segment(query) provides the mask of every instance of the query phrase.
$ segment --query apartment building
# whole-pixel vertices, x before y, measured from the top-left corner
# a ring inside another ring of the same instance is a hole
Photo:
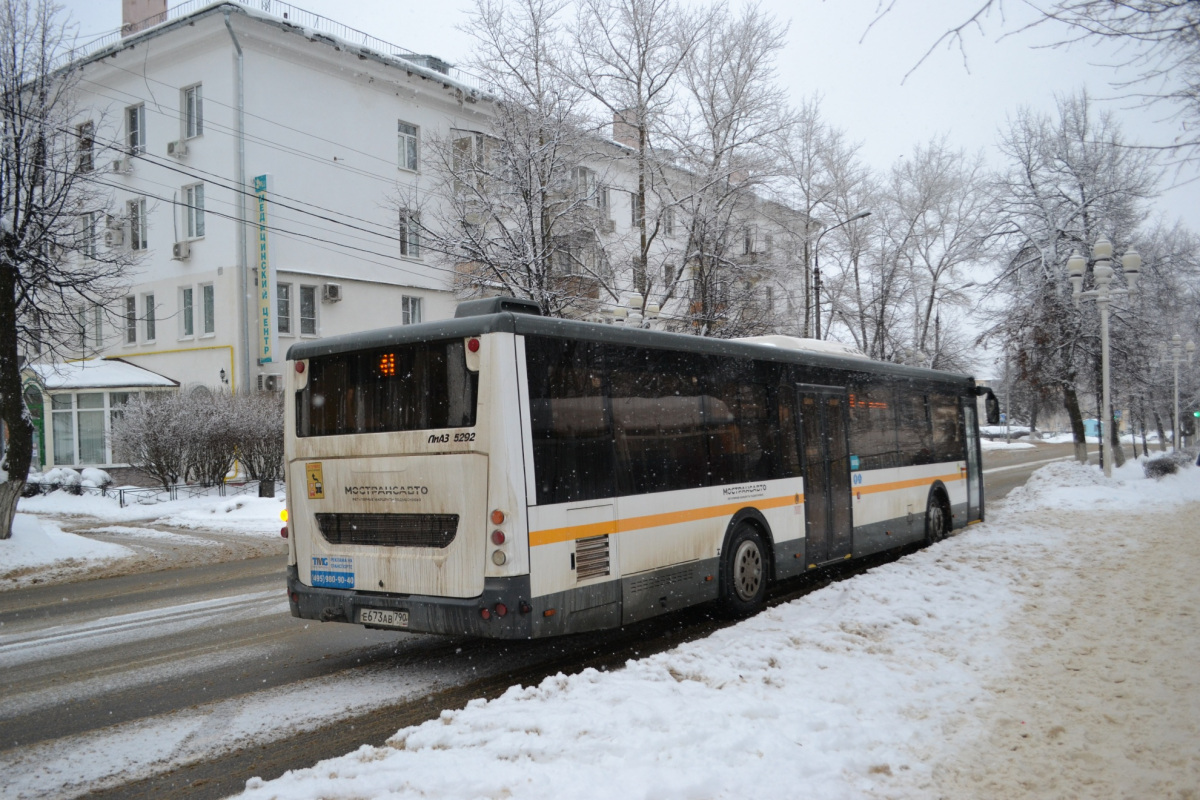
[[[49,466],[110,466],[111,451],[98,461],[97,431],[78,428],[85,415],[94,429],[102,416],[82,413],[111,407],[132,392],[152,390],[275,390],[289,344],[300,340],[453,316],[456,267],[437,257],[423,244],[417,209],[437,203],[445,185],[430,155],[430,142],[485,137],[490,106],[478,80],[429,55],[417,54],[276,0],[191,0],[167,10],[165,0],[125,0],[123,29],[79,57],[79,156],[112,198],[108,213],[81,215],[80,231],[87,243],[79,259],[100,248],[119,249],[136,263],[128,293],[116,308],[81,308],[78,357],[98,369],[72,369],[69,380],[46,378],[55,371],[30,354],[29,385],[41,388],[44,415],[61,421],[56,444],[55,425],[41,425],[40,462]],[[625,179],[606,167],[606,185],[586,188],[597,195],[602,235],[626,236],[637,220]],[[127,362],[129,385],[114,386],[103,361]],[[744,242],[746,257],[764,253],[772,239],[766,232]],[[633,291],[638,279],[626,260],[617,282]],[[619,299],[607,319],[622,319]],[[64,443],[69,421],[73,446]],[[33,407],[38,392],[26,391]]]

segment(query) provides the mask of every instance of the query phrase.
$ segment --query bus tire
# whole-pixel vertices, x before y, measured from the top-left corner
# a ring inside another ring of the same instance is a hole
[[[721,585],[720,606],[726,615],[736,617],[748,616],[758,610],[764,603],[769,572],[767,549],[762,536],[754,525],[742,521],[735,529],[721,562]]]
[[[931,545],[946,538],[949,532],[950,517],[943,494],[939,489],[933,489],[929,495],[925,519],[925,545]]]

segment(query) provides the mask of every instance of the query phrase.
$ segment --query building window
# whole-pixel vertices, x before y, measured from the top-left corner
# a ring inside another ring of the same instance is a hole
[[[663,225],[663,231],[666,236],[671,237],[675,236],[675,210],[673,207],[669,207],[664,210]]]
[[[203,324],[203,334],[207,335],[215,333],[215,297],[213,284],[206,284],[201,286],[202,298]]]
[[[402,296],[402,324],[406,325],[419,323],[423,321],[422,310],[422,299],[418,297]]]
[[[202,87],[198,84],[182,89],[182,106],[184,138],[189,139],[202,135],[203,129]]]
[[[97,254],[98,224],[98,213],[90,212],[80,215],[80,230],[79,251],[84,257],[95,258]]]
[[[144,105],[140,104],[126,108],[126,152],[130,155],[137,155],[145,151],[146,138],[145,129],[145,110]]]
[[[127,201],[127,214],[130,226],[130,247],[134,250],[144,250],[148,247],[146,217],[146,204],[144,198]]]
[[[640,221],[643,216],[641,202],[642,199],[639,195],[631,193],[630,197],[631,217],[631,225],[636,228],[640,226]]]
[[[137,341],[137,322],[136,299],[133,295],[125,297],[125,309],[124,313],[125,325],[125,344],[135,344]]]
[[[300,328],[301,335],[316,335],[317,330],[316,307],[317,309],[316,297],[317,287],[301,285],[300,290],[300,302],[299,306]]]
[[[746,227],[743,232],[743,255],[750,255],[757,252],[757,230],[755,226],[751,225]]]
[[[194,184],[183,188],[186,213],[186,224],[187,238],[192,239],[204,237],[205,233],[204,206],[204,184]]]
[[[418,127],[409,123],[398,121],[398,149],[399,153],[398,164],[403,169],[414,171],[418,170]]]
[[[143,318],[144,322],[145,339],[147,342],[156,340],[155,295],[151,293],[143,296],[144,308]]]
[[[78,172],[91,172],[94,168],[94,145],[95,139],[93,122],[89,121],[76,126],[76,135],[78,140],[77,163]]]
[[[421,243],[420,238],[419,216],[416,211],[402,210],[399,216],[399,228],[400,250],[401,255],[411,258],[420,258]]]
[[[54,461],[55,465],[70,465],[75,463],[74,428],[74,395],[66,394],[64,395],[52,395],[51,399]]]
[[[194,291],[192,287],[183,287],[180,291],[181,329],[181,335],[184,337],[190,337],[194,336]]]
[[[281,283],[277,285],[276,296],[277,307],[276,309],[278,334],[289,335],[293,333],[291,318],[291,284]]]
[[[53,439],[53,463],[59,466],[82,465],[101,465],[113,463],[108,444],[112,421],[121,418],[123,405],[139,394],[135,392],[85,392],[76,394],[51,394],[51,404]]]

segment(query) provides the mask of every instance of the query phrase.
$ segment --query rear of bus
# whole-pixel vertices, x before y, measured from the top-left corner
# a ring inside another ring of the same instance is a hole
[[[288,352],[285,429],[289,545],[288,592],[293,616],[400,630],[508,638],[531,635],[527,534],[523,504],[525,479],[517,398],[517,350],[509,313],[400,327],[298,344]]]

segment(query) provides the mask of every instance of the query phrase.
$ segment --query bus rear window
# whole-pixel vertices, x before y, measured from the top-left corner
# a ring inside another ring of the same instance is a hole
[[[478,375],[467,370],[462,339],[409,344],[313,358],[308,361],[308,380],[306,388],[297,393],[297,435],[301,437],[471,427],[475,425]]]

